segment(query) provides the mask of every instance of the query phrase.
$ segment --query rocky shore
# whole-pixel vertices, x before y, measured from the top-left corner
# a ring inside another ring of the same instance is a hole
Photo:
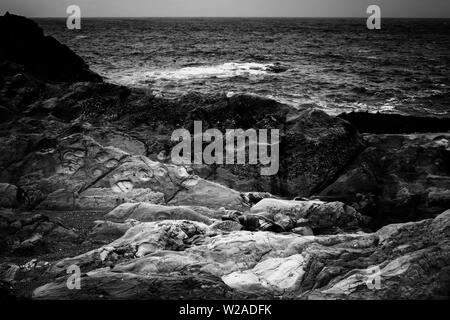
[[[450,297],[450,129],[448,120],[362,114],[333,117],[312,108],[299,110],[272,100],[249,95],[205,95],[189,93],[175,101],[157,97],[146,90],[123,87],[104,82],[79,56],[53,38],[45,36],[36,23],[23,17],[7,14],[0,18],[0,236],[0,296],[8,298],[65,299],[438,299]],[[280,170],[276,176],[261,176],[259,165],[206,165],[178,166],[171,163],[169,155],[174,143],[169,140],[174,129],[184,128],[193,131],[193,122],[200,120],[205,128],[280,129]],[[82,271],[80,290],[69,290],[67,268],[77,265]],[[374,288],[372,284],[375,276],[380,285]]]

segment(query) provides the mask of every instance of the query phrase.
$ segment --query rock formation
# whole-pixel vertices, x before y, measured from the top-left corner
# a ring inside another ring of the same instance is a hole
[[[191,295],[191,291],[207,293],[214,288],[214,295],[210,298],[251,297],[302,299],[332,298],[337,299],[419,299],[440,298],[448,296],[450,251],[450,211],[446,211],[434,219],[413,223],[389,225],[374,233],[343,234],[324,237],[304,236],[266,232],[255,232],[239,231],[222,234],[210,229],[202,223],[185,221],[167,221],[143,223],[129,229],[123,237],[103,247],[76,257],[62,260],[53,265],[48,272],[62,275],[69,265],[76,264],[86,273],[82,276],[83,290],[76,292],[67,289],[65,277],[36,289],[32,296],[37,299],[73,299],[148,298],[159,299],[158,295],[166,296],[169,291],[172,299],[196,298],[197,294]],[[191,279],[191,286],[179,285],[179,279]],[[372,282],[375,276],[379,276],[379,287],[372,288]],[[159,286],[164,278],[168,292],[162,291]],[[219,287],[222,293],[215,292]]]

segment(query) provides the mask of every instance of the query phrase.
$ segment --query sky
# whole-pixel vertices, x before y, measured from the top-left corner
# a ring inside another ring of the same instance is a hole
[[[29,17],[67,17],[66,8],[70,5],[78,5],[81,9],[82,17],[367,17],[366,10],[370,4],[380,5],[382,17],[415,17],[438,18],[450,18],[450,0],[0,0],[0,13],[3,14],[7,11]]]

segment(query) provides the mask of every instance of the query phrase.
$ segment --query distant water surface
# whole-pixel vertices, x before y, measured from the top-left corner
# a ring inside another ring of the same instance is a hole
[[[382,30],[367,30],[365,19],[348,19],[204,18],[146,18],[112,19],[82,19],[82,30],[66,30],[64,19],[36,19],[48,35],[52,35],[82,56],[94,70],[111,82],[131,86],[148,88],[155,93],[170,98],[192,91],[211,93],[249,93],[271,98],[300,108],[313,104],[331,114],[337,114],[344,111],[363,110],[412,114],[450,116],[450,19],[382,19]]]

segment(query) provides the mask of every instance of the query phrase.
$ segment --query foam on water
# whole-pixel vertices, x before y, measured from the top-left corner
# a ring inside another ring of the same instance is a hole
[[[167,81],[175,81],[194,80],[214,78],[253,77],[263,76],[268,74],[268,68],[274,65],[269,64],[253,63],[250,62],[246,63],[228,62],[217,65],[207,65],[187,67],[176,69],[167,69],[151,70],[133,69],[125,71],[121,71],[116,74],[110,74],[111,80],[124,85],[139,86],[143,86],[158,80]]]

